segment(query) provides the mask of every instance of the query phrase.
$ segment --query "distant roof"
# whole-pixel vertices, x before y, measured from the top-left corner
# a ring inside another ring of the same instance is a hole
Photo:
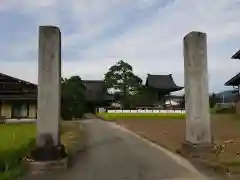
[[[225,86],[235,86],[240,85],[240,73],[237,74],[237,75],[233,77],[225,83]]]
[[[83,80],[83,83],[86,88],[86,94],[87,100],[93,100],[91,101],[100,100],[111,100],[112,98],[112,96],[111,95],[107,93],[107,89],[103,80]]]
[[[37,85],[26,81],[21,79],[16,78],[2,73],[0,73],[0,83],[2,79],[3,80],[4,78],[4,80],[8,79],[15,82],[23,84],[32,86],[37,88]]]
[[[236,52],[232,57],[232,59],[240,59],[240,50]]]
[[[178,91],[183,89],[183,87],[177,86],[174,81],[172,77],[172,74],[166,75],[151,75],[149,73],[146,81],[146,86],[154,88],[161,90],[175,92],[173,91]]]
[[[83,83],[85,87],[89,90],[97,91],[102,90],[102,89],[105,85],[104,81],[102,80],[83,80]]]

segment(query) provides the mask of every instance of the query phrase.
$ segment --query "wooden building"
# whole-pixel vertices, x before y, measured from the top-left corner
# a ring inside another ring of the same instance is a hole
[[[240,114],[240,73],[239,73],[233,77],[224,84],[227,86],[231,86],[235,88],[237,92],[236,101],[235,103],[236,111],[237,114]],[[239,51],[235,53],[232,57],[232,59],[240,59],[240,49]]]
[[[154,75],[148,74],[146,81],[146,83],[143,90],[142,97],[137,100],[139,101],[135,104],[138,108],[143,107],[163,107],[165,106],[165,102],[166,100],[170,100],[169,98],[170,96],[169,95],[173,92],[179,91],[183,89],[183,87],[177,86],[174,81],[172,75],[173,74],[163,75]]]
[[[87,106],[86,111],[89,112],[95,113],[98,108],[101,107],[105,107],[110,105],[113,101],[113,96],[108,93],[107,89],[103,80],[83,80],[83,83],[86,88],[86,96]]]
[[[171,92],[174,92],[179,91],[183,89],[183,87],[177,86],[174,81],[172,75],[173,74],[163,75],[154,75],[148,74],[145,87],[146,86],[148,90],[149,91],[150,91],[153,97],[151,98],[155,99],[153,100],[161,104],[164,104],[165,102],[165,96],[170,95]]]
[[[0,116],[7,118],[37,118],[37,85],[29,82],[0,73]],[[171,74],[167,75],[150,75],[149,73],[144,87],[143,85],[144,91],[147,95],[143,95],[136,104],[136,106],[146,106],[165,105],[165,98],[172,92],[178,91],[184,88],[176,85],[173,79]],[[86,88],[86,99],[87,103],[86,108],[86,112],[95,112],[100,107],[106,107],[110,105],[114,100],[113,95],[109,94],[105,85],[104,81],[100,80],[83,80],[83,83]]]
[[[0,117],[17,119],[24,118],[37,118],[37,85],[23,80],[0,73]],[[113,101],[113,97],[107,93],[107,89],[105,86],[104,81],[92,80],[87,80],[82,82],[86,88],[86,95],[87,105],[86,112],[95,112],[98,107],[102,107],[107,106]]]
[[[231,86],[235,88],[237,92],[237,96],[239,96],[240,92],[240,73],[239,73],[233,77],[225,83],[225,86]]]
[[[26,81],[15,78],[4,74],[0,73],[0,115],[1,117],[10,118],[36,118],[37,114],[36,106],[37,92],[37,85],[30,83]]]

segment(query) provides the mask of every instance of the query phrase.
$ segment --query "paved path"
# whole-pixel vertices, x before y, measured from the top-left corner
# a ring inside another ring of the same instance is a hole
[[[99,120],[87,120],[84,124],[85,130],[86,128],[88,138],[87,143],[87,148],[86,152],[80,153],[76,157],[74,166],[68,170],[64,171],[37,177],[34,177],[34,180],[112,180],[203,180],[203,178],[196,178],[197,176],[195,173],[182,166],[163,152],[150,144],[123,130],[116,125]]]

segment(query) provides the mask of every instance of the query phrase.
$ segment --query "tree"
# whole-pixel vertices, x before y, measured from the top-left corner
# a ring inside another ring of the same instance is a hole
[[[104,80],[107,86],[107,88],[112,89],[119,92],[123,95],[122,103],[124,108],[129,108],[130,104],[129,103],[129,96],[130,96],[136,93],[139,87],[141,86],[142,82],[141,78],[136,75],[133,73],[133,69],[131,65],[127,63],[122,60],[119,60],[115,65],[111,66],[105,76]]]
[[[61,112],[63,120],[64,119],[72,119],[73,117],[78,118],[82,117],[83,113],[84,113],[85,101],[85,87],[82,82],[81,78],[78,76],[73,76],[68,79],[67,78],[63,78],[61,79],[62,93],[61,92],[62,98]]]

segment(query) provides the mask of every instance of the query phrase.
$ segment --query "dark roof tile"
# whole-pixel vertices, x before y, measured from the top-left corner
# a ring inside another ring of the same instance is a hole
[[[3,80],[7,80],[5,79],[10,80],[14,82],[19,83],[29,86],[31,86],[37,88],[37,85],[26,81],[24,80],[19,79],[2,73],[0,73],[0,81]]]
[[[1,73],[0,74],[0,100],[13,100],[26,99],[30,100],[31,99],[36,100],[37,96],[37,85],[20,79],[14,77]],[[5,86],[5,84],[9,84],[10,82],[11,86]]]
[[[96,92],[97,91],[102,91],[102,90],[105,86],[105,85],[104,81],[100,80],[83,80],[83,82],[84,86],[88,89],[87,90]]]
[[[87,100],[95,101],[96,100],[111,100],[111,98],[109,94],[107,93],[107,89],[105,85],[104,81],[100,80],[83,80],[83,83],[86,88],[86,96]]]
[[[232,57],[232,59],[240,59],[240,50],[236,52]]]
[[[180,87],[176,85],[172,77],[172,74],[166,75],[152,75],[148,74],[147,80],[146,82],[146,86],[154,88],[161,90],[172,91],[178,91],[183,89],[183,87]]]
[[[235,86],[240,85],[240,73],[237,74],[237,75],[233,77],[225,83],[225,86]]]

